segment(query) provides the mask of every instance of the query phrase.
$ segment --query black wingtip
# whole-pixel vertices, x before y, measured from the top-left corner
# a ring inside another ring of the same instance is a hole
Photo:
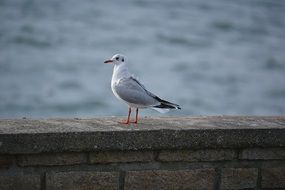
[[[175,108],[179,110],[181,110],[181,107],[178,105],[177,104]]]
[[[162,103],[159,105],[153,107],[165,109],[177,109],[181,110],[181,107],[175,104],[176,105],[172,104],[168,104]]]

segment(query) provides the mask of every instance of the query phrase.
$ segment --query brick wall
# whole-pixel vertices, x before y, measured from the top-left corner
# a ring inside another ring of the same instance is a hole
[[[72,120],[0,120],[0,189],[36,189],[42,190],[65,189],[159,189],[285,189],[285,117],[185,117],[183,118],[145,118],[140,125],[125,126],[116,124],[117,118]],[[89,141],[89,136],[96,137],[95,141]],[[186,145],[180,141],[187,141]],[[172,146],[165,146],[172,142]],[[192,136],[195,141],[189,140]],[[76,147],[70,148],[73,143]],[[105,146],[102,142],[110,144]]]

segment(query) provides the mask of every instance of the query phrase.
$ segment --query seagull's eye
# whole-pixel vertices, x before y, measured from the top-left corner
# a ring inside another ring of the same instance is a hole
[[[119,57],[116,57],[117,62],[119,59]]]
[[[122,62],[124,62],[124,58],[122,58]]]

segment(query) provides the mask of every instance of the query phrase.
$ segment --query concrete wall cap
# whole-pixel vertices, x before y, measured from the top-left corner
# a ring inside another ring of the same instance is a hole
[[[91,151],[114,150],[150,150],[173,149],[193,149],[216,148],[235,148],[258,147],[285,147],[285,116],[274,116],[270,117],[254,116],[250,117],[244,116],[198,116],[196,117],[152,117],[142,118],[139,124],[127,125],[122,125],[117,122],[123,118],[112,117],[108,118],[80,119],[41,119],[37,120],[29,119],[16,119],[8,120],[4,119],[0,120],[0,154],[17,154],[30,153],[53,152],[74,152]]]

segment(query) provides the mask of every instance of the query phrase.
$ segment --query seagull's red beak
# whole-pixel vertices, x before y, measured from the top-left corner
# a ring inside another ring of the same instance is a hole
[[[105,63],[113,63],[113,60],[107,60],[105,61],[103,62]]]

